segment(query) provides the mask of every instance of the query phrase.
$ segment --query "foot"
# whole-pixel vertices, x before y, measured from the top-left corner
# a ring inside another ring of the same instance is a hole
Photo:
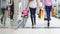
[[[44,18],[44,20],[49,20],[46,18]],[[50,18],[50,20],[51,20],[51,19]]]
[[[48,24],[47,25],[49,29],[50,24],[48,20]]]
[[[32,26],[34,26],[34,23],[32,23]]]
[[[44,20],[49,20],[46,18],[44,18]]]

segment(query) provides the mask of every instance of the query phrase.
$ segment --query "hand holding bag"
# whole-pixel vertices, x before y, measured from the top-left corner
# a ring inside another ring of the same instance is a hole
[[[22,16],[22,17],[27,16],[28,16],[28,12],[29,12],[27,8],[24,10],[23,9]]]
[[[41,9],[39,11],[39,18],[44,19],[44,11],[45,10]]]

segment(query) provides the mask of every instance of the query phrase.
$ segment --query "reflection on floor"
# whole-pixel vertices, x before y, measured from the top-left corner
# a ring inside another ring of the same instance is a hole
[[[36,25],[34,25],[34,27],[39,28],[39,27],[44,28],[42,27],[47,27],[47,21],[44,21],[44,20],[37,17],[37,14],[36,16]],[[60,28],[60,19],[53,17],[51,17],[50,26],[50,27],[59,28]],[[20,24],[18,25],[24,25],[25,24],[24,28],[31,28],[32,26],[31,20],[29,16],[26,23],[24,21],[24,24]],[[22,26],[18,26],[20,27]]]

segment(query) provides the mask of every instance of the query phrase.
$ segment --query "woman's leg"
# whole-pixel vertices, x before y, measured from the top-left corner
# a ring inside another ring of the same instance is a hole
[[[45,6],[46,14],[47,12],[47,18],[49,22],[51,18],[50,17],[51,6]]]
[[[12,15],[11,19],[13,19],[14,14],[14,10],[12,13]]]
[[[3,23],[3,20],[5,12],[5,8],[0,9],[2,10],[3,17],[2,15],[1,20],[1,25],[2,23],[3,25],[2,21]]]
[[[49,22],[51,18],[50,17],[50,13],[52,6],[45,6],[46,11],[47,15],[48,23],[48,28],[49,26],[50,23]]]
[[[11,11],[10,14],[10,19],[13,19],[14,12]]]
[[[36,14],[36,8],[34,8],[33,12],[34,24],[36,24],[36,17],[35,12]]]
[[[33,27],[33,9],[29,7],[30,11],[30,15],[32,24]]]

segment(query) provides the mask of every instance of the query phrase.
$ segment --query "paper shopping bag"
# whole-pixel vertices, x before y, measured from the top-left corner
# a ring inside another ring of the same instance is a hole
[[[55,8],[52,8],[52,15],[53,17],[56,16]]]
[[[44,19],[44,11],[45,10],[41,9],[39,11],[39,18]]]

